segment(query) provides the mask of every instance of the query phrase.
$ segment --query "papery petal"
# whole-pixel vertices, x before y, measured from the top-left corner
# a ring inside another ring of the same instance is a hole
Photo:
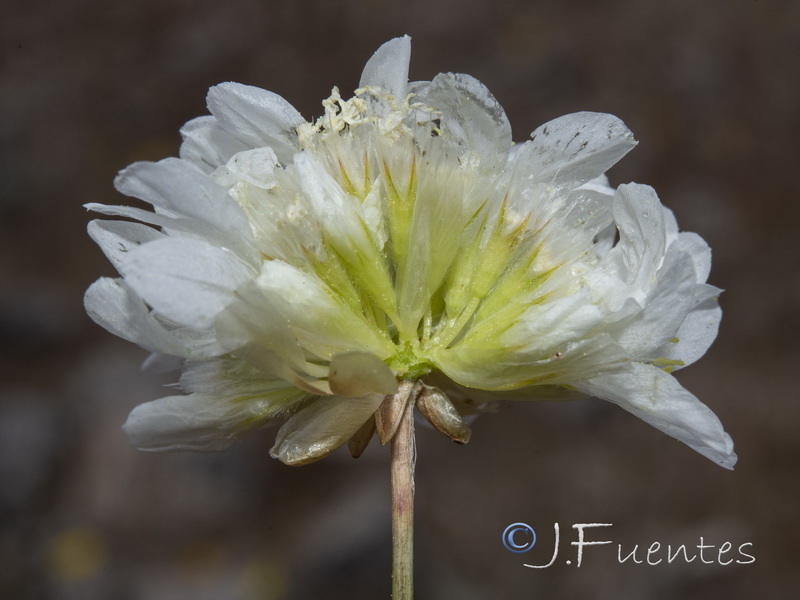
[[[224,185],[229,185],[239,180],[244,181],[256,187],[263,189],[270,189],[276,185],[274,177],[275,169],[279,166],[277,158],[272,148],[265,147],[240,152],[231,157],[227,162],[223,170],[215,172],[215,179]],[[225,181],[230,178],[230,182]]]
[[[208,91],[207,100],[208,108],[224,129],[251,147],[269,146],[274,150],[279,160],[285,164],[291,162],[292,156],[299,151],[296,128],[305,121],[298,111],[280,96],[272,92],[251,86],[228,82],[213,87]]]
[[[619,231],[620,241],[609,253],[603,263],[607,265],[612,265],[620,279],[636,288],[645,292],[654,284],[656,273],[665,255],[666,239],[664,216],[660,202],[654,190],[648,186],[636,184],[620,185],[614,200],[613,215]]]
[[[608,316],[603,308],[591,302],[587,289],[551,303],[531,306],[508,330],[495,333],[491,321],[448,348],[434,353],[433,357],[438,368],[454,381],[463,386],[487,390],[510,390],[535,385],[567,384],[579,377],[587,378],[606,371],[616,371],[628,363],[629,357],[612,337],[603,331]]]
[[[674,370],[690,365],[704,355],[717,336],[722,313],[718,298],[720,290],[712,286],[703,286],[703,289],[695,293],[714,294],[706,298],[691,309],[671,340],[664,344],[657,352],[658,356],[670,361],[680,361],[675,363]]]
[[[286,414],[294,409],[298,398],[304,400],[308,399],[308,395],[297,390],[290,384],[276,377],[265,376],[263,372],[244,361],[229,357],[212,360],[200,361],[187,361],[180,378],[180,388],[187,393],[198,393],[225,397],[233,400],[255,398],[263,398],[269,400],[269,411],[271,415]],[[294,395],[285,396],[287,391],[293,391]]]
[[[180,130],[183,142],[180,148],[180,157],[190,162],[208,175],[220,166],[225,164],[234,154],[248,149],[248,146],[221,127],[214,116],[202,116],[189,121]]]
[[[123,221],[92,220],[88,226],[88,232],[91,238],[95,241],[112,264],[119,270],[121,264],[130,252],[141,245],[165,237],[162,233],[143,224]]]
[[[504,110],[484,85],[470,75],[449,73],[436,75],[421,100],[442,112],[441,129],[444,136],[455,143],[463,155],[477,160],[481,166],[492,168],[505,165],[512,146],[511,128]]]
[[[256,282],[248,282],[237,290],[236,299],[215,320],[215,330],[221,345],[229,352],[235,353],[237,358],[248,363],[265,373],[279,377],[311,393],[323,395],[331,394],[328,383],[319,379],[328,375],[328,370],[325,366],[309,363],[287,320],[270,302]]]
[[[97,203],[88,203],[83,206],[88,210],[109,216],[122,217],[133,219],[152,225],[166,229],[168,229],[172,232],[193,233],[196,235],[199,228],[202,232],[207,232],[213,237],[213,231],[204,226],[199,227],[194,219],[179,218],[142,209],[136,207],[112,205],[105,205]]]
[[[517,150],[515,162],[532,174],[534,182],[541,182],[556,186],[568,184],[577,185],[587,182],[603,174],[636,145],[633,135],[620,119],[608,114],[588,112],[580,112],[557,118],[537,128],[531,135],[532,139]]]
[[[674,249],[678,249],[689,254],[693,262],[696,274],[696,281],[699,283],[706,283],[711,269],[711,249],[702,237],[695,233],[691,232],[682,232],[677,235],[676,241],[670,247],[670,252]]]
[[[408,76],[411,48],[411,38],[407,35],[390,40],[383,44],[374,54],[365,65],[360,79],[359,88],[370,86],[381,88],[390,94],[399,102],[403,101],[407,93]]]
[[[688,254],[678,251],[668,253],[664,264],[658,272],[657,281],[648,295],[644,309],[638,318],[632,323],[628,324],[618,337],[619,343],[634,357],[641,359],[648,357],[658,348],[674,337],[695,302],[694,298],[696,275],[692,261]]]
[[[241,284],[254,276],[253,270],[231,253],[223,249],[198,240],[166,238],[142,246],[130,253],[121,266],[121,271],[129,285],[162,316],[181,325],[201,329],[211,326],[216,315],[234,300],[233,291]]]
[[[249,405],[230,403],[213,396],[198,394],[184,396],[171,396],[139,405],[132,411],[123,427],[130,444],[143,451],[177,451],[181,450],[202,451],[217,451],[226,449],[236,442],[240,435],[239,427],[249,419],[254,417]]]
[[[84,300],[86,310],[91,319],[112,333],[151,352],[160,352],[184,357],[189,356],[189,348],[164,328],[152,314],[145,304],[126,284],[122,279],[101,278],[94,282],[86,292]]]
[[[149,211],[134,207],[101,205],[96,203],[89,203],[83,206],[87,209],[104,215],[129,218],[159,227],[172,238],[182,237],[195,239],[199,238],[209,243],[232,250],[246,262],[257,265],[257,251],[251,242],[252,236],[249,231],[244,231],[239,234],[222,232],[211,226],[192,218],[171,216],[166,214]],[[118,252],[117,257],[123,258]]]
[[[309,205],[328,241],[371,297],[384,311],[391,315],[395,312],[395,297],[390,275],[384,257],[369,234],[366,226],[362,206],[358,198],[346,193],[313,156],[304,154],[298,156],[293,167],[297,169],[297,174]]]
[[[536,304],[526,310],[511,329],[504,333],[501,339],[504,345],[525,349],[538,348],[547,353],[554,352],[570,341],[586,339],[595,330],[605,322],[606,314],[602,307],[592,302],[588,291],[582,290],[569,296],[548,303]]]
[[[248,432],[265,424],[270,418],[292,411],[310,396],[279,379],[268,378],[245,363],[230,359],[188,362],[180,379],[181,388],[189,395],[167,397],[140,405],[132,411],[124,427],[131,444],[142,450],[157,451],[189,450],[200,451],[213,451],[225,449]]]
[[[269,301],[255,281],[246,283],[238,289],[236,300],[227,307],[217,318],[215,327],[222,342],[229,352],[238,352],[243,347],[251,343],[272,353],[294,369],[301,369],[306,362],[301,348],[290,328],[289,323]],[[264,367],[265,365],[260,362],[255,366]]]
[[[675,378],[659,368],[635,362],[630,373],[602,375],[587,381],[575,383],[575,387],[583,392],[615,403],[651,425],[686,444],[711,460],[728,469],[732,469],[737,459],[731,439],[725,431],[716,415],[693,395],[682,387]]]
[[[321,358],[328,359],[341,352],[364,351],[374,354],[380,358],[385,358],[392,353],[394,347],[363,319],[335,300],[335,294],[330,293],[319,279],[281,261],[274,260],[265,263],[258,281],[259,286],[269,299],[271,303],[288,322],[301,345]]]
[[[310,463],[325,457],[346,443],[374,413],[384,398],[384,394],[370,394],[359,398],[343,398],[336,396],[319,398],[291,417],[280,429],[270,455],[289,465],[296,466]]]
[[[166,211],[171,215],[192,218],[219,231],[252,238],[247,218],[241,208],[225,189],[185,161],[175,158],[168,158],[156,163],[146,162],[135,163],[119,173],[114,184],[120,192],[143,200]]]
[[[678,239],[679,231],[678,223],[673,211],[662,205],[661,208],[664,223],[665,239],[665,247],[669,249],[676,240]]]
[[[268,404],[263,400],[234,401],[198,393],[185,396],[166,397],[140,405],[132,411],[123,427],[132,445],[143,451],[217,451],[226,449],[248,432],[263,425],[269,418]],[[296,394],[296,389],[287,389],[285,395],[290,396]]]
[[[615,188],[611,187],[609,180],[607,175],[603,174],[590,180],[576,189],[579,190],[588,190],[607,195],[612,199],[615,194]]]

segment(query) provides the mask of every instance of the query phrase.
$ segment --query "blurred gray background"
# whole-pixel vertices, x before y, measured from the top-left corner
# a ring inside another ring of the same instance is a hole
[[[85,234],[87,202],[125,203],[112,187],[114,173],[133,161],[176,155],[182,123],[204,113],[206,88],[226,79],[257,85],[284,95],[310,120],[334,84],[346,93],[356,87],[362,65],[384,40],[406,33],[413,35],[412,79],[429,79],[440,71],[468,72],[486,84],[507,110],[517,141],[550,118],[578,110],[611,112],[628,123],[641,144],[610,173],[613,183],[636,181],[653,185],[686,230],[699,232],[715,249],[711,282],[724,288],[722,332],[707,356],[678,377],[719,415],[735,442],[740,461],[733,473],[724,470],[615,407],[595,400],[571,404],[515,403],[475,422],[473,442],[462,448],[427,430],[418,429],[417,510],[417,597],[469,600],[555,598],[632,599],[800,598],[798,534],[800,522],[798,365],[800,324],[797,181],[800,150],[800,3],[789,0],[562,1],[418,0],[189,1],[5,0],[0,29],[0,518],[0,597],[15,600],[388,599],[391,548],[387,450],[376,446],[355,462],[344,453],[296,470],[267,457],[276,429],[262,431],[227,452],[214,455],[147,455],[129,448],[119,426],[137,403],[164,395],[170,380],[138,370],[145,353],[94,326],[81,309],[84,288],[113,269]],[[747,541],[756,563],[719,565],[715,549],[704,553],[709,563],[617,564],[616,544],[627,554],[639,543],[639,559],[651,543],[695,546],[733,545],[726,562]],[[519,520],[535,526],[541,541],[529,554],[513,555],[499,541],[504,527]],[[575,567],[572,523],[613,523],[586,536],[615,543],[586,549],[582,566]],[[551,557],[555,522],[563,534],[560,558],[550,569],[528,570],[522,563],[545,564]]]

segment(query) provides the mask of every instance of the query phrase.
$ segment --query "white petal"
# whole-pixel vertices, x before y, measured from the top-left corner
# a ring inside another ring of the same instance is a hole
[[[132,445],[141,450],[150,451],[176,451],[180,450],[203,451],[217,451],[227,449],[244,434],[264,423],[267,419],[262,413],[264,407],[261,401],[233,401],[196,393],[191,395],[166,397],[137,406],[131,413],[123,427]]]
[[[632,373],[605,375],[575,384],[576,388],[586,393],[615,403],[660,430],[685,443],[706,457],[726,468],[732,469],[737,459],[730,436],[725,432],[719,420],[712,411],[678,383],[676,379],[659,368],[634,362]]]
[[[683,365],[676,365],[676,369],[693,363],[704,355],[717,336],[722,314],[718,299],[719,289],[712,286],[704,286],[702,291],[695,293],[702,293],[706,287],[711,289],[708,293],[714,293],[713,297],[707,298],[692,308],[675,334],[673,339],[662,346],[658,351],[658,355],[668,360],[682,361]]]
[[[237,289],[237,299],[222,312],[215,321],[215,332],[221,343],[228,351],[266,373],[280,377],[316,394],[331,394],[326,382],[314,380],[329,375],[326,367],[309,363],[287,320],[267,298],[256,282],[249,282]]]
[[[220,126],[214,116],[202,116],[189,121],[180,130],[183,142],[180,148],[180,158],[189,161],[208,174],[227,162],[234,154],[249,149],[247,145],[233,136]]]
[[[615,188],[611,187],[607,175],[603,174],[591,180],[577,188],[577,190],[588,190],[603,194],[613,198],[615,192]]]
[[[695,302],[694,297],[696,276],[691,258],[685,252],[669,252],[662,268],[658,271],[657,282],[649,293],[645,302],[645,309],[633,323],[628,324],[618,337],[619,342],[635,359],[658,358],[650,354],[675,336]]]
[[[248,432],[261,426],[272,418],[293,410],[299,403],[308,399],[308,395],[283,381],[267,377],[241,361],[230,359],[215,360],[187,363],[180,381],[181,387],[190,395],[168,397],[143,404],[133,410],[124,427],[131,443],[139,449],[153,451],[187,450],[212,451],[225,449]]]
[[[677,240],[679,233],[679,229],[676,217],[670,209],[662,205],[662,211],[664,223],[666,246],[668,248]]]
[[[263,189],[270,189],[276,185],[274,174],[278,161],[274,152],[271,148],[265,147],[240,152],[231,157],[223,169],[218,170],[214,175],[215,179],[224,185],[234,183],[237,179],[245,181],[256,187]]]
[[[267,376],[261,371],[237,357],[198,361],[187,361],[180,379],[180,387],[184,392],[198,393],[236,400],[255,398],[262,398],[269,401],[269,413],[272,415],[289,411],[293,408],[297,398],[304,398],[308,396],[290,384],[278,378]]]
[[[664,216],[661,204],[654,190],[648,186],[636,184],[620,185],[614,200],[613,215],[619,231],[620,241],[609,253],[604,260],[604,264],[612,265],[618,277],[630,285],[644,292],[648,291],[655,281],[655,276],[665,256],[666,238]]]
[[[335,300],[336,296],[317,278],[281,261],[274,260],[264,264],[258,283],[270,302],[288,322],[301,345],[321,358],[329,360],[336,354],[352,351],[367,351],[383,359],[393,353],[393,346],[362,318]]]
[[[411,48],[411,39],[408,35],[390,40],[383,44],[374,54],[365,65],[360,79],[359,88],[370,86],[381,88],[400,101],[404,100],[407,93],[408,76]]]
[[[176,323],[198,329],[204,329],[211,326],[216,315],[234,300],[233,292],[243,282],[255,276],[253,271],[231,253],[198,240],[166,238],[142,246],[130,253],[121,266],[121,271],[130,286],[161,315]]]
[[[387,314],[392,315],[395,310],[395,296],[388,267],[382,254],[368,232],[362,205],[358,198],[344,192],[341,187],[311,154],[302,154],[297,156],[294,165],[304,193],[326,239],[349,268],[351,275],[360,280],[365,290]]]
[[[582,290],[570,296],[550,302],[533,305],[521,315],[517,322],[501,337],[501,341],[508,346],[523,349],[540,348],[545,353],[554,352],[570,341],[583,339],[603,324],[607,314],[603,308],[592,302],[588,290]]]
[[[245,408],[240,405],[225,406],[220,404],[217,398],[196,394],[167,397],[139,405],[132,411],[123,427],[131,445],[143,451],[176,451],[181,450],[204,451],[219,451],[228,448],[236,441],[235,426],[245,421],[248,415],[238,415],[226,418],[225,412]],[[234,427],[231,432],[223,423],[229,420]]]
[[[616,239],[617,230],[616,225],[612,222],[609,226],[597,233],[595,237],[595,243],[592,249],[598,259],[602,259],[606,257],[613,247]]]
[[[492,336],[493,327],[490,319],[467,333],[465,337],[448,348],[434,353],[435,365],[451,379],[461,385],[488,390],[508,390],[543,384],[569,384],[574,381],[589,378],[600,373],[619,369],[631,360],[611,336],[603,331],[609,315],[603,307],[593,303],[587,289],[553,302],[531,306],[519,319],[517,323],[497,337]]]
[[[360,202],[357,197],[347,194],[313,155],[304,153],[296,158],[293,168],[296,172],[296,177],[309,203],[321,225],[339,241],[350,240],[360,240],[364,238],[363,215]]]
[[[242,209],[224,188],[183,160],[175,158],[169,158],[156,163],[146,162],[135,163],[119,173],[115,181],[116,188],[124,194],[141,199],[168,212],[170,215],[194,219],[220,231],[246,237],[250,234],[249,223]]]
[[[308,406],[291,417],[280,429],[270,455],[289,465],[303,465],[325,457],[347,442],[375,412],[384,398],[384,394],[371,394],[358,398],[324,397],[313,400]]]
[[[609,334],[599,334],[587,339],[568,342],[562,349],[547,355],[536,349],[524,352],[511,350],[507,348],[482,348],[476,344],[465,346],[458,345],[435,353],[433,357],[436,367],[457,384],[470,388],[503,392],[504,391],[531,389],[534,396],[538,387],[546,386],[570,385],[579,378],[590,378],[604,372],[621,370],[631,361]]]
[[[632,149],[636,143],[631,132],[618,118],[608,114],[587,112],[580,112],[557,118],[537,128],[531,135],[532,140],[524,144],[517,152],[516,158],[519,165],[524,166],[532,174],[534,181],[555,185],[587,182],[601,175]]]
[[[188,233],[193,231],[193,221],[185,219],[179,219],[174,217],[135,207],[112,205],[105,205],[97,203],[88,203],[83,206],[88,210],[109,216],[123,217],[137,220],[145,223],[174,231]]]
[[[691,257],[695,268],[698,283],[706,283],[711,269],[711,249],[702,237],[695,233],[689,232],[683,232],[677,235],[677,239],[670,247],[670,251],[675,248],[688,253]]]
[[[286,165],[298,150],[296,128],[305,121],[298,111],[279,95],[256,87],[230,82],[220,84],[211,88],[207,96],[208,108],[223,128],[240,140],[253,147],[269,146],[274,150],[279,160]]]
[[[461,150],[462,155],[478,160],[482,166],[493,168],[505,165],[512,147],[511,128],[504,110],[484,85],[470,75],[449,73],[437,75],[432,81],[423,100],[433,107],[442,111],[441,128],[444,136],[455,143]]]
[[[88,226],[88,232],[90,236],[100,247],[106,256],[117,270],[127,254],[142,244],[163,238],[164,234],[143,224],[123,221],[92,220]]]
[[[98,324],[117,336],[134,343],[152,352],[158,352],[184,357],[189,355],[189,348],[163,327],[151,313],[143,301],[120,279],[101,278],[92,284],[86,292],[84,301],[87,314]]]

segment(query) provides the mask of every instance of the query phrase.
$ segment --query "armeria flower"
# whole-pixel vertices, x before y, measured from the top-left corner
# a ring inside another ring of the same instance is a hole
[[[153,353],[147,364],[162,368],[182,366],[180,386],[184,393],[146,403],[133,410],[124,428],[133,444],[143,450],[219,450],[272,420],[285,418],[271,455],[291,465],[319,459],[349,441],[354,454],[360,453],[376,428],[383,443],[392,437],[397,418],[387,398],[413,398],[421,412],[442,432],[465,443],[470,432],[462,417],[488,408],[493,401],[596,396],[611,401],[729,469],[736,461],[731,441],[713,413],[670,374],[700,358],[716,336],[721,313],[717,300],[720,290],[707,284],[711,250],[697,234],[681,232],[652,189],[635,183],[612,189],[603,174],[636,144],[629,129],[613,115],[584,112],[563,116],[536,129],[528,141],[514,146],[504,110],[482,84],[468,75],[442,73],[429,82],[408,83],[410,41],[406,36],[384,44],[367,63],[353,98],[343,99],[336,88],[324,103],[324,116],[310,123],[275,93],[231,82],[212,87],[208,95],[209,115],[186,123],[179,158],[133,164],[118,175],[116,189],[153,205],[154,212],[123,206],[87,205],[93,211],[137,221],[97,220],[88,230],[123,277],[99,280],[86,292],[86,311],[103,327]]]

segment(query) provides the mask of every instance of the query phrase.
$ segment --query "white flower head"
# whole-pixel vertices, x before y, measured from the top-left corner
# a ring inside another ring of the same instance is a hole
[[[356,95],[345,101],[335,87],[318,120],[308,123],[284,99],[268,91],[235,83],[222,83],[208,92],[209,115],[185,124],[180,157],[131,165],[116,178],[117,190],[152,204],[155,211],[91,204],[91,210],[136,221],[94,220],[88,229],[122,277],[97,281],[86,293],[87,312],[106,329],[154,353],[148,363],[165,368],[182,365],[181,394],[142,404],[133,411],[124,427],[134,445],[145,450],[218,450],[276,418],[286,418],[271,454],[289,464],[303,464],[325,456],[348,441],[357,455],[376,429],[383,443],[393,435],[390,398],[411,397],[436,428],[465,443],[470,433],[461,416],[484,410],[492,401],[597,396],[617,404],[728,469],[737,461],[730,440],[714,414],[676,381],[671,373],[701,357],[718,333],[720,290],[705,283],[710,269],[710,249],[697,234],[679,232],[675,220],[651,188],[633,183],[612,189],[603,174],[636,144],[629,129],[613,115],[584,112],[563,116],[536,129],[528,141],[514,146],[506,114],[488,90],[470,75],[442,73],[429,82],[408,83],[410,41],[407,36],[386,42],[366,64]]]

